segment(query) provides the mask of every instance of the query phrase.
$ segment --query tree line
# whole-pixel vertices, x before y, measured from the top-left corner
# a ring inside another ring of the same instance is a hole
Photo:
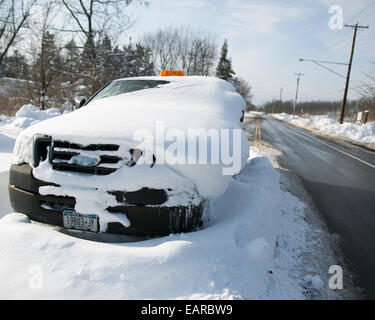
[[[295,114],[303,117],[305,114],[318,115],[332,115],[338,117],[341,111],[342,101],[306,101],[304,102],[299,102],[296,107]],[[347,101],[345,114],[347,119],[355,120],[357,112],[366,110],[370,110],[369,117],[369,121],[375,121],[375,99],[368,97],[361,97],[360,99]],[[292,100],[284,101],[273,100],[266,103],[259,109],[267,113],[282,113],[293,114],[294,103]]]
[[[124,44],[124,36],[134,24],[134,20],[127,10],[130,5],[148,6],[148,1],[137,0],[0,0],[0,77],[19,79],[6,89],[0,97],[0,113],[14,113],[22,104],[32,103],[42,109],[74,104],[73,98],[81,96],[89,97],[105,84],[114,79],[138,76],[149,76],[158,75],[161,69],[175,69],[184,70],[187,75],[215,75],[231,82],[243,96],[249,105],[251,101],[251,86],[243,79],[234,76],[234,70],[229,79],[220,67],[227,59],[228,47],[226,39],[222,49],[219,64],[215,70],[219,55],[217,42],[215,36],[202,30],[195,31],[182,27],[163,29],[148,33],[134,43],[131,38]],[[6,88],[6,79],[2,79],[2,84]]]

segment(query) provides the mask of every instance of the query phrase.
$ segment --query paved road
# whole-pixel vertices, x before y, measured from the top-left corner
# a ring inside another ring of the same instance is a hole
[[[280,162],[282,166],[296,172],[300,177],[305,187],[312,197],[318,208],[321,212],[331,232],[340,234],[343,245],[343,253],[353,273],[358,276],[357,284],[365,290],[366,297],[375,299],[375,152],[344,143],[338,143],[323,139],[302,129],[291,126],[274,119],[264,117],[261,124],[262,128],[262,138],[280,149],[285,154]]]

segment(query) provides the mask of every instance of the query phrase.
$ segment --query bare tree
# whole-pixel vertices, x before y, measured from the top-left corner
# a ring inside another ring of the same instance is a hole
[[[246,102],[246,105],[249,106],[251,105],[251,101],[253,97],[252,93],[251,92],[251,87],[247,81],[246,80],[239,77],[235,77],[232,83],[236,89],[239,94],[243,97]]]
[[[54,0],[45,0],[42,6],[39,7],[38,17],[33,26],[31,47],[30,51],[32,58],[33,56],[31,67],[31,80],[28,85],[28,92],[31,100],[43,110],[47,107],[48,103],[47,99],[55,95],[52,89],[59,87],[61,78],[60,74],[62,59],[58,45],[56,31],[51,31],[52,27],[52,23],[55,19],[58,12],[56,4]]]
[[[372,104],[375,104],[375,76],[369,74],[365,76],[367,77],[366,81],[364,81],[361,90],[361,97],[372,102]]]
[[[156,74],[162,69],[179,69],[184,70],[187,75],[210,75],[215,62],[217,58],[217,45],[213,36],[204,32],[194,32],[188,29],[180,28],[172,29],[159,30],[154,33],[145,34],[142,40],[142,44],[149,49],[152,55]]]
[[[215,42],[208,36],[195,39],[191,42],[191,47],[188,53],[188,59],[189,63],[188,66],[187,73],[193,75],[202,75],[206,76],[210,75],[212,67],[213,67],[217,57],[217,47]]]
[[[147,34],[143,37],[143,44],[151,50],[154,65],[156,65],[162,69],[175,69],[177,65],[181,43],[180,38],[180,34],[177,28],[174,30],[159,30],[155,33],[151,33]]]
[[[81,40],[84,46],[84,57],[87,61],[87,70],[84,70],[90,80],[90,84],[92,93],[98,89],[101,85],[99,77],[100,70],[105,62],[97,53],[98,44],[102,42],[105,37],[109,37],[113,43],[117,41],[118,37],[133,24],[132,18],[124,13],[124,8],[133,3],[149,4],[145,1],[139,0],[59,0],[68,13],[72,24],[72,29],[65,29],[65,31],[77,33],[81,36]]]
[[[360,103],[361,109],[365,109],[370,111],[369,116],[369,121],[375,121],[375,76],[374,76],[370,74],[366,74],[366,79],[363,83],[360,90],[361,96]]]
[[[2,63],[8,52],[10,48],[15,42],[20,33],[21,29],[27,26],[27,22],[32,8],[35,4],[37,0],[0,0],[0,64]]]

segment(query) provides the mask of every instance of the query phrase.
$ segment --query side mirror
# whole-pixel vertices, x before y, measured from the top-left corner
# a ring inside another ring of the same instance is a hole
[[[85,98],[81,100],[79,104],[78,109],[82,107],[86,102],[86,99]]]

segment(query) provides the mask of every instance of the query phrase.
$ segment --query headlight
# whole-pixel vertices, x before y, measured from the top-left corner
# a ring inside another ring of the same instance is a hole
[[[52,138],[48,136],[42,135],[35,135],[33,138],[33,158],[32,156],[33,162],[33,167],[37,167],[39,165],[40,161],[43,161],[47,159],[48,153],[48,147],[51,146]]]
[[[15,164],[21,164],[26,163],[30,164],[34,167],[38,167],[40,160],[45,160],[47,157],[47,148],[51,142],[51,138],[47,136],[40,135],[28,136],[30,135],[25,135],[21,133],[17,138],[15,144],[14,150],[15,160]]]
[[[30,163],[30,165],[33,161],[33,137],[28,136],[21,133],[17,138],[15,143],[14,150],[14,158],[15,164],[19,165],[25,163]]]

